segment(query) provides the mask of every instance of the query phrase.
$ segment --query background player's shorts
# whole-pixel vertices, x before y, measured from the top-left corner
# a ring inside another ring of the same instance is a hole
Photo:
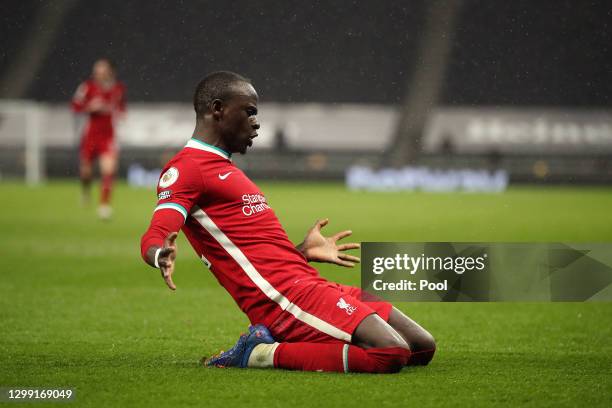
[[[113,135],[101,134],[95,134],[89,133],[84,136],[81,142],[80,149],[80,157],[82,161],[91,161],[104,154],[115,153],[117,149],[115,144]]]
[[[293,301],[306,314],[297,317],[285,310],[269,328],[275,339],[280,342],[319,342],[323,343],[338,342],[349,342],[357,326],[368,316],[375,313],[387,322],[392,308],[392,304],[381,301],[362,301],[362,292],[360,288],[353,287],[331,282],[308,283]],[[369,300],[366,295],[363,298]]]

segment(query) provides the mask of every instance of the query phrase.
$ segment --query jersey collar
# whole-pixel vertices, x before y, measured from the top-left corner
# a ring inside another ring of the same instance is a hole
[[[219,155],[225,159],[230,160],[231,154],[220,148],[206,143],[197,139],[191,138],[187,143],[185,147],[189,147],[205,151]]]

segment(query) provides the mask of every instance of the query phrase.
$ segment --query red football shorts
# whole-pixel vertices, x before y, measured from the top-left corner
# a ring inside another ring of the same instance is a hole
[[[113,133],[111,132],[99,133],[89,132],[83,135],[80,147],[80,157],[82,161],[91,161],[104,154],[115,153],[117,149],[114,140]]]
[[[352,335],[359,324],[368,316],[375,313],[379,315],[383,320],[388,321],[392,306],[389,302],[377,301],[365,301],[359,299],[368,299],[368,295],[362,294],[362,289],[331,282],[307,283],[293,300],[292,305],[286,310],[268,327],[276,341],[283,342],[318,342],[322,343],[341,342],[351,342]]]

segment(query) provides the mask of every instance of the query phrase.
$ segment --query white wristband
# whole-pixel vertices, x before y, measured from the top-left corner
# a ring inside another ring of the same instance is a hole
[[[159,255],[162,249],[163,248],[158,248],[155,253],[154,260],[154,264],[156,268],[158,268],[160,267],[158,261]]]

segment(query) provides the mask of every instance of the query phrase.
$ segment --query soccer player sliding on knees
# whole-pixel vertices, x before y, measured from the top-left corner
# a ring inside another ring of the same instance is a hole
[[[344,231],[327,238],[320,232],[328,223],[327,219],[317,221],[297,247],[292,244],[262,192],[231,160],[232,153],[246,154],[260,126],[257,117],[258,95],[249,80],[232,72],[221,71],[209,74],[197,85],[194,96],[196,126],[192,136],[183,149],[166,164],[158,183],[158,201],[149,227],[141,241],[141,254],[148,264],[159,269],[168,288],[177,289],[172,279],[177,251],[175,241],[179,230],[183,231],[197,255],[234,299],[238,306],[249,318],[251,325],[230,350],[203,360],[204,365],[220,367],[279,368],[310,371],[393,373],[408,365],[426,365],[435,353],[435,341],[428,332],[389,303],[376,300],[363,301],[361,289],[327,281],[308,262],[326,262],[352,268],[360,259],[344,252],[359,247],[358,243],[338,243],[352,232]]]

